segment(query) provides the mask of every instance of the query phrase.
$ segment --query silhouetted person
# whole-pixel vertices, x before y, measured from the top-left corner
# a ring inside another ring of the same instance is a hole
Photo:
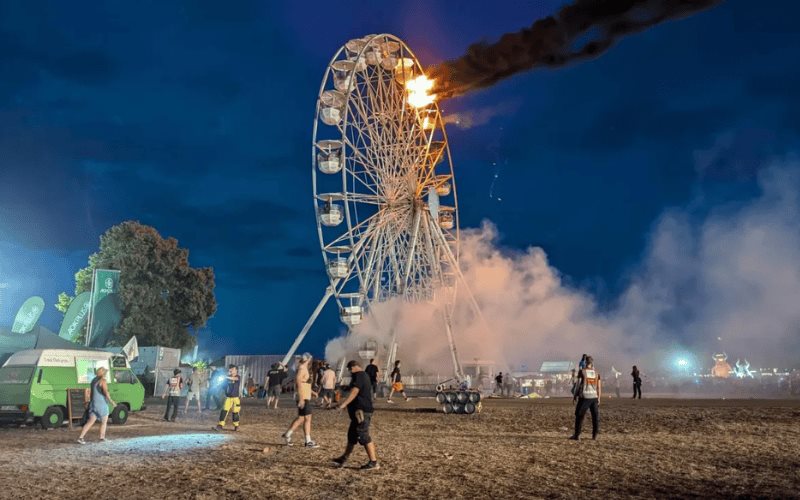
[[[497,392],[499,392],[502,396],[503,380],[503,376],[502,372],[499,372],[499,373],[495,378]]]
[[[638,394],[638,398],[641,399],[641,389],[642,381],[639,370],[635,364],[632,368],[632,372],[631,375],[633,379],[633,389],[634,391],[633,395],[633,399],[636,399]]]
[[[379,368],[375,363],[375,359],[370,359],[370,363],[364,370],[368,377],[370,381],[371,385],[371,394],[373,399],[377,396],[378,380]]]

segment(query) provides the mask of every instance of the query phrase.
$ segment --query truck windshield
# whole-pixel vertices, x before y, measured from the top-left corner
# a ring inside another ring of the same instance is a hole
[[[35,367],[31,366],[8,366],[0,368],[0,384],[25,384],[29,383],[34,372]]]

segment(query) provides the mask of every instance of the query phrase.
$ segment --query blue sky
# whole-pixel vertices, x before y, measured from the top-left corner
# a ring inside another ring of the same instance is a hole
[[[191,264],[216,268],[219,309],[205,335],[216,348],[232,352],[283,353],[327,286],[315,230],[308,156],[315,99],[329,57],[348,39],[374,32],[391,32],[406,40],[425,65],[459,56],[471,42],[494,39],[555,11],[564,2],[336,2],[256,2],[69,2],[25,2],[0,3],[0,284],[0,324],[8,325],[26,295],[41,294],[49,306],[43,323],[56,330],[61,316],[52,306],[59,290],[73,291],[72,275],[98,246],[98,236],[111,225],[132,218],[151,225],[189,249]],[[498,227],[502,245],[511,250],[540,245],[571,284],[597,295],[601,304],[612,304],[641,257],[660,213],[679,205],[698,218],[720,204],[746,203],[755,193],[757,170],[769,160],[796,152],[800,127],[800,33],[795,24],[800,8],[795,2],[735,0],[687,19],[671,22],[630,37],[598,59],[562,69],[534,71],[441,105],[446,112],[496,112],[489,122],[466,130],[448,129],[459,191],[462,227],[475,227],[488,218]],[[316,352],[342,329],[331,306],[308,336],[307,347]]]

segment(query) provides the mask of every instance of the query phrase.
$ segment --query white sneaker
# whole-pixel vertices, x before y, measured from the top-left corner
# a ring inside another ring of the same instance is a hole
[[[84,438],[79,438],[77,439],[77,443],[78,443],[82,445],[86,444],[86,440],[85,442]]]
[[[393,404],[394,402],[390,399],[386,401],[388,402],[387,403]]]
[[[308,441],[305,443],[305,447],[308,448],[318,448],[321,446],[313,441]]]
[[[405,400],[407,402],[411,400],[411,399],[410,397],[406,397]]]
[[[285,441],[286,446],[293,446],[292,439],[291,441],[291,436],[285,433],[281,436]]]

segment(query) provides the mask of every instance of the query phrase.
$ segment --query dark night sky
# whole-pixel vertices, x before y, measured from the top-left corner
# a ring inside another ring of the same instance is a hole
[[[52,306],[59,291],[73,291],[72,275],[97,247],[99,235],[111,225],[132,218],[151,225],[189,249],[191,264],[216,268],[219,309],[203,336],[216,351],[266,353],[284,352],[319,299],[327,282],[319,253],[311,196],[309,153],[315,99],[326,63],[347,39],[375,32],[391,32],[406,40],[425,65],[458,56],[473,41],[496,38],[554,12],[563,2],[394,2],[380,6],[365,2],[54,2],[0,2],[0,282],[8,283],[0,302],[0,324],[7,325],[25,296],[40,293],[49,305],[43,324],[57,330],[60,315]],[[787,1],[756,2],[737,0],[687,19],[665,24],[626,39],[601,58],[572,67],[524,73],[493,88],[442,104],[445,112],[496,110],[490,122],[467,130],[449,129],[459,191],[462,227],[477,227],[484,218],[495,222],[508,249],[542,246],[571,284],[595,293],[603,304],[612,302],[641,256],[654,223],[666,208],[689,204],[697,217],[718,204],[744,202],[754,194],[757,169],[767,159],[797,151],[800,128],[800,5]],[[328,307],[308,338],[306,346],[316,353],[341,330],[334,307]],[[495,173],[494,199],[487,196]]]

